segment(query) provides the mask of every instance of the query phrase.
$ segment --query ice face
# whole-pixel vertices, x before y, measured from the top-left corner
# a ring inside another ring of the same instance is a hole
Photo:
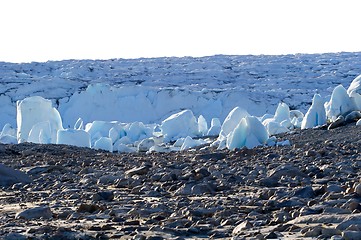
[[[141,140],[137,146],[137,151],[140,152],[145,152],[149,151],[149,149],[155,145],[154,139],[152,138],[149,138]]]
[[[61,117],[59,113],[56,109],[52,107],[51,101],[38,96],[26,98],[25,99],[17,102],[17,138],[19,143],[28,141],[29,134],[33,127],[35,125],[42,122],[47,122],[50,126],[50,143],[56,143],[56,137],[58,129],[63,129]],[[40,130],[36,131],[40,134]]]
[[[141,122],[134,122],[125,127],[125,128],[126,135],[130,138],[130,140],[134,142],[137,141],[142,140],[146,138],[152,137],[153,133],[153,127],[151,126],[147,126]]]
[[[312,104],[311,106],[307,112],[304,117],[301,125],[301,129],[304,129],[311,128],[325,124],[326,124],[327,119],[326,118],[326,113],[324,105],[324,101],[320,95],[319,94],[315,94],[313,98]]]
[[[16,132],[16,130],[12,128],[12,126],[8,123],[9,124],[5,124],[1,132],[0,133],[0,143],[7,144],[13,144],[17,143]]]
[[[106,137],[102,137],[100,138],[96,141],[94,145],[94,149],[99,149],[111,152],[113,152],[113,147],[112,140],[110,138]]]
[[[39,143],[42,144],[47,144],[51,143],[51,127],[49,122],[47,121],[43,122],[41,122],[34,124],[30,132],[28,137],[27,142]]]
[[[78,118],[78,119],[74,125],[74,129],[81,130],[79,129],[84,129],[84,123],[82,119],[83,118]]]
[[[161,131],[164,136],[165,141],[172,141],[182,137],[193,136],[195,136],[199,134],[198,129],[198,123],[196,119],[191,110],[185,110],[178,113],[172,115],[163,121],[160,127]]]
[[[63,144],[76,146],[81,147],[86,147],[90,148],[91,147],[90,134],[87,132],[83,130],[79,129],[67,129],[63,130],[59,130],[57,134],[57,144]]]
[[[6,124],[5,124],[0,134],[1,135],[17,136],[16,135],[16,129],[15,129],[11,126],[12,125],[8,123]]]

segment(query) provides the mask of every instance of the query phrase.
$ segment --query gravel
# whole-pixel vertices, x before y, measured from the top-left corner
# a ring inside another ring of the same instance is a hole
[[[169,153],[158,153],[116,154],[84,148],[61,145],[39,145],[27,143],[15,145],[0,145],[0,162],[23,176],[26,181],[17,181],[0,187],[0,238],[5,239],[207,239],[269,239],[273,238],[294,239],[316,238],[353,239],[361,233],[361,182],[361,158],[359,154],[361,147],[360,127],[349,124],[332,129],[323,128],[295,131],[277,136],[279,141],[290,140],[291,146],[259,147],[252,149],[224,150],[220,151],[207,146],[203,149]]]

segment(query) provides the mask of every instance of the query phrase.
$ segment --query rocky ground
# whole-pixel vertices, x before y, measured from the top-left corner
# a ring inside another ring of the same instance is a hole
[[[0,162],[9,167],[27,173],[23,175],[0,166],[1,183],[0,206],[0,239],[7,239],[216,239],[361,239],[361,187],[360,183],[361,167],[361,128],[353,124],[330,130],[320,129],[297,131],[277,137],[281,140],[286,138],[292,142],[290,146],[261,147],[234,151],[218,151],[210,148],[202,150],[170,153],[138,154],[114,154],[87,149],[60,145],[38,145],[32,144],[0,145]]]

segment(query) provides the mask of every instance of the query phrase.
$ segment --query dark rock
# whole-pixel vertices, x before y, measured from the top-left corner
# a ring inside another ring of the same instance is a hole
[[[285,164],[279,166],[274,169],[271,170],[268,175],[269,177],[279,179],[283,176],[294,177],[298,176],[304,178],[308,179],[309,178],[306,174],[302,172],[297,168],[289,164]]]
[[[316,195],[311,186],[308,186],[295,190],[293,196],[303,198],[312,198],[316,196]]]
[[[209,193],[213,194],[214,192],[214,190],[207,184],[205,183],[202,183],[194,185],[191,189],[191,194],[194,195],[201,195]]]
[[[350,123],[358,121],[361,117],[361,115],[360,111],[352,111],[352,112],[347,115],[346,114],[345,121],[346,123]]]
[[[193,183],[188,183],[181,186],[181,187],[176,190],[174,194],[177,195],[191,195],[193,186],[196,184]],[[196,193],[196,192],[194,189],[193,191]],[[198,189],[199,188],[195,189],[198,190]]]
[[[191,209],[190,214],[197,217],[211,217],[216,213],[217,209],[198,209],[194,210],[192,210]]]
[[[280,157],[280,155],[276,153],[269,153],[271,154],[267,154],[265,157],[268,159],[275,159]]]
[[[264,178],[260,180],[259,179],[259,183],[261,186],[270,187],[277,187],[279,184],[278,179],[274,177],[267,177],[265,178]]]
[[[328,130],[340,127],[344,125],[345,125],[345,119],[342,115],[340,116],[333,122],[328,126]]]
[[[19,233],[11,232],[13,233],[5,234],[7,235],[3,236],[3,240],[25,240],[29,239],[25,236]]]
[[[277,234],[272,231],[273,232],[271,232],[264,237],[267,239],[278,239],[279,238]]]
[[[326,192],[330,192],[339,193],[346,191],[345,190],[344,188],[338,185],[334,184],[329,184],[331,185],[327,185],[326,190]]]
[[[100,200],[108,201],[112,201],[114,198],[114,192],[112,191],[102,191],[95,193],[92,198],[94,202],[95,201],[102,201]]]
[[[32,181],[28,175],[22,172],[11,168],[4,165],[0,163],[0,186],[4,186],[7,187],[12,185],[16,183],[29,183]]]
[[[78,207],[77,212],[84,212],[93,213],[100,210],[103,210],[103,208],[98,205],[94,204],[85,204],[83,203]]]
[[[290,199],[286,199],[284,200],[279,202],[277,206],[279,207],[277,208],[286,208],[301,207],[305,205],[304,203],[298,200]]]
[[[342,234],[343,239],[348,240],[360,240],[361,238],[361,231],[356,231],[346,230],[348,231],[343,231]]]
[[[309,150],[305,152],[305,156],[308,157],[313,157],[317,155],[317,152],[313,150]]]
[[[199,179],[203,179],[202,178],[210,176],[211,173],[205,168],[203,167],[201,168],[199,168],[195,170],[196,177],[198,177]]]
[[[300,214],[300,216],[313,215],[322,213],[323,209],[318,209],[306,207],[302,207],[300,210],[299,216]]]
[[[202,160],[200,159],[207,160],[211,159],[216,160],[220,160],[225,158],[226,156],[226,154],[221,152],[217,152],[213,153],[199,154],[197,154],[194,158],[194,160]]]

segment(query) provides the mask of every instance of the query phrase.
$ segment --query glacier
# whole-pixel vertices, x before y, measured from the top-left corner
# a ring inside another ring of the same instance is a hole
[[[338,53],[336,54],[306,54],[275,56],[215,56],[199,58],[118,59],[104,60],[72,60],[53,62],[20,64],[0,63],[0,105],[2,112],[0,123],[4,127],[0,135],[0,141],[14,143],[13,129],[17,130],[16,142],[29,141],[39,143],[66,143],[111,151],[147,151],[156,149],[160,151],[184,150],[210,142],[196,138],[220,135],[212,145],[221,148],[253,147],[270,141],[268,137],[281,132],[289,131],[295,128],[306,128],[318,126],[326,122],[323,116],[323,106],[327,116],[327,122],[333,122],[339,115],[345,116],[354,110],[359,110],[360,53]],[[310,100],[317,95],[324,99],[325,105],[316,99]],[[254,130],[253,125],[264,126],[265,130]],[[33,100],[33,111],[25,105]],[[240,134],[246,136],[248,143],[242,140]],[[232,112],[239,112],[231,120]],[[343,86],[349,85],[347,91]],[[174,141],[174,146],[168,146]]]

